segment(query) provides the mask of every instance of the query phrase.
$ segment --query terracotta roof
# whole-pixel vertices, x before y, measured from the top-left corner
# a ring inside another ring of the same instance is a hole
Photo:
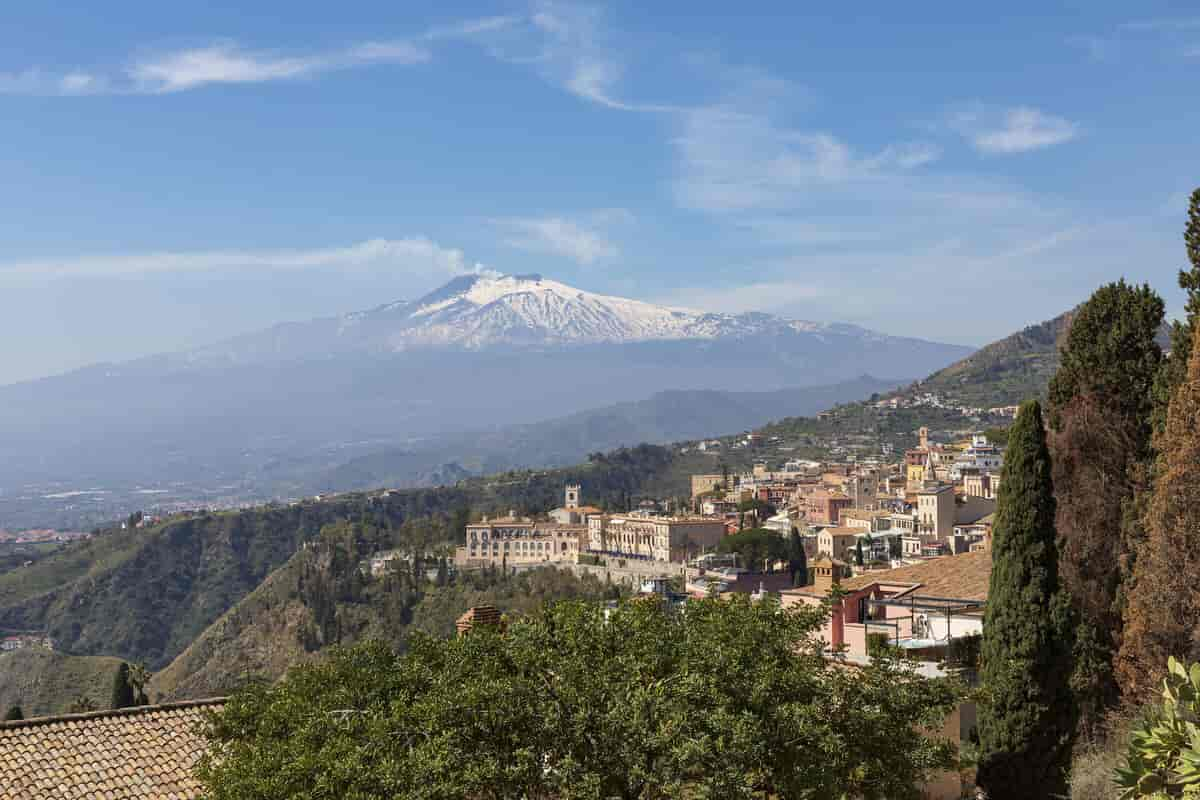
[[[889,570],[871,572],[843,581],[841,586],[848,590],[862,589],[875,584],[898,584],[918,586],[918,594],[959,599],[987,600],[991,569],[991,551],[978,551],[935,558],[925,562]]]
[[[219,698],[134,708],[37,718],[0,724],[0,798],[15,800],[41,800],[48,797],[63,800],[146,800],[164,798],[187,800],[200,797],[201,788],[191,771],[207,746],[200,730],[206,710],[219,710],[225,699]]]

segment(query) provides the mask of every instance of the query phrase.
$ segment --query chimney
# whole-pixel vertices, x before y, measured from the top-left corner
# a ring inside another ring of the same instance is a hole
[[[503,629],[503,622],[500,612],[495,606],[484,605],[470,608],[459,617],[456,622],[457,636],[464,636],[477,627],[485,626]]]
[[[842,563],[826,557],[817,561],[814,565],[814,581],[813,588],[817,593],[826,595],[832,592],[834,587],[840,585],[840,579],[842,575]]]

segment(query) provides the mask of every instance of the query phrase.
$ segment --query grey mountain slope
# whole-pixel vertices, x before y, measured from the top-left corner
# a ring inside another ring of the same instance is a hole
[[[313,491],[338,491],[379,486],[408,486],[449,483],[466,476],[522,467],[552,467],[582,462],[589,453],[645,443],[657,444],[691,440],[750,429],[788,415],[809,415],[839,403],[860,399],[893,388],[898,382],[863,376],[835,385],[785,389],[766,392],[728,392],[713,390],[668,390],[639,401],[620,403],[533,424],[441,436],[409,447],[389,448],[355,458],[319,477]]]
[[[729,315],[693,312],[587,293],[533,276],[486,279],[469,275],[413,302],[389,303],[366,312],[278,326],[192,351],[92,367],[37,381],[0,387],[0,435],[8,456],[0,464],[0,524],[4,524],[4,498],[50,486],[72,489],[135,484],[222,487],[225,496],[251,499],[287,494],[355,457],[424,437],[534,422],[647,397],[665,390],[761,391],[834,384],[868,374],[908,379],[930,373],[969,353],[969,348],[880,334],[849,325],[795,322],[764,314]]]

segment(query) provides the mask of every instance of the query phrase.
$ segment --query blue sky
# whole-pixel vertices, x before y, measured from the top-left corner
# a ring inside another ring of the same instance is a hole
[[[1181,231],[1188,193],[1200,183],[1200,109],[1195,90],[1200,64],[1200,9],[1186,3],[1012,3],[993,8],[961,3],[881,4],[818,14],[797,3],[341,3],[114,3],[8,4],[0,25],[0,337],[0,383],[207,342],[281,321],[334,314],[420,294],[464,270],[537,271],[587,289],[712,310],[764,310],[807,319],[853,322],[894,333],[976,345],[1057,314],[1117,276],[1153,283],[1176,314],[1183,304],[1173,277],[1184,261]]]

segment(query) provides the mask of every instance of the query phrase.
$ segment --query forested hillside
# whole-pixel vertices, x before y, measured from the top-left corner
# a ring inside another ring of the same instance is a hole
[[[1044,397],[1047,386],[1059,363],[1059,345],[1074,315],[1074,309],[1051,319],[1029,327],[984,347],[963,359],[935,373],[919,383],[921,391],[937,393],[952,398],[957,404],[988,407],[1018,404],[1025,399]]]
[[[623,509],[646,486],[684,492],[683,475],[672,472],[673,456],[664,448],[645,446],[595,456],[585,464],[563,470],[523,471],[467,481],[455,487],[344,495],[286,506],[268,506],[240,511],[202,514],[172,519],[148,528],[105,531],[87,541],[71,545],[30,566],[0,575],[0,627],[46,631],[66,653],[112,655],[157,669],[175,657],[221,615],[240,601],[327,524],[371,518],[383,527],[399,527],[408,521],[436,521],[457,537],[470,512],[541,511],[557,505],[565,482],[583,482],[591,503]]]
[[[6,710],[19,705],[25,717],[65,713],[79,700],[84,700],[96,709],[107,708],[112,695],[114,678],[122,662],[117,658],[97,656],[70,656],[36,647],[30,647],[0,654],[0,709]]]
[[[446,545],[447,527],[436,522],[408,523],[394,530],[369,522],[331,525],[208,629],[171,664],[152,678],[151,695],[167,700],[225,694],[249,678],[276,680],[292,665],[305,663],[330,646],[348,644],[369,638],[380,639],[403,651],[409,631],[418,630],[441,637],[452,635],[457,617],[472,605],[491,604],[512,615],[527,612],[555,599],[617,597],[616,588],[595,579],[548,567],[509,577],[495,570],[453,576],[447,569],[447,557],[431,555]],[[396,550],[404,556],[391,562],[375,576],[363,560],[383,550]]]

